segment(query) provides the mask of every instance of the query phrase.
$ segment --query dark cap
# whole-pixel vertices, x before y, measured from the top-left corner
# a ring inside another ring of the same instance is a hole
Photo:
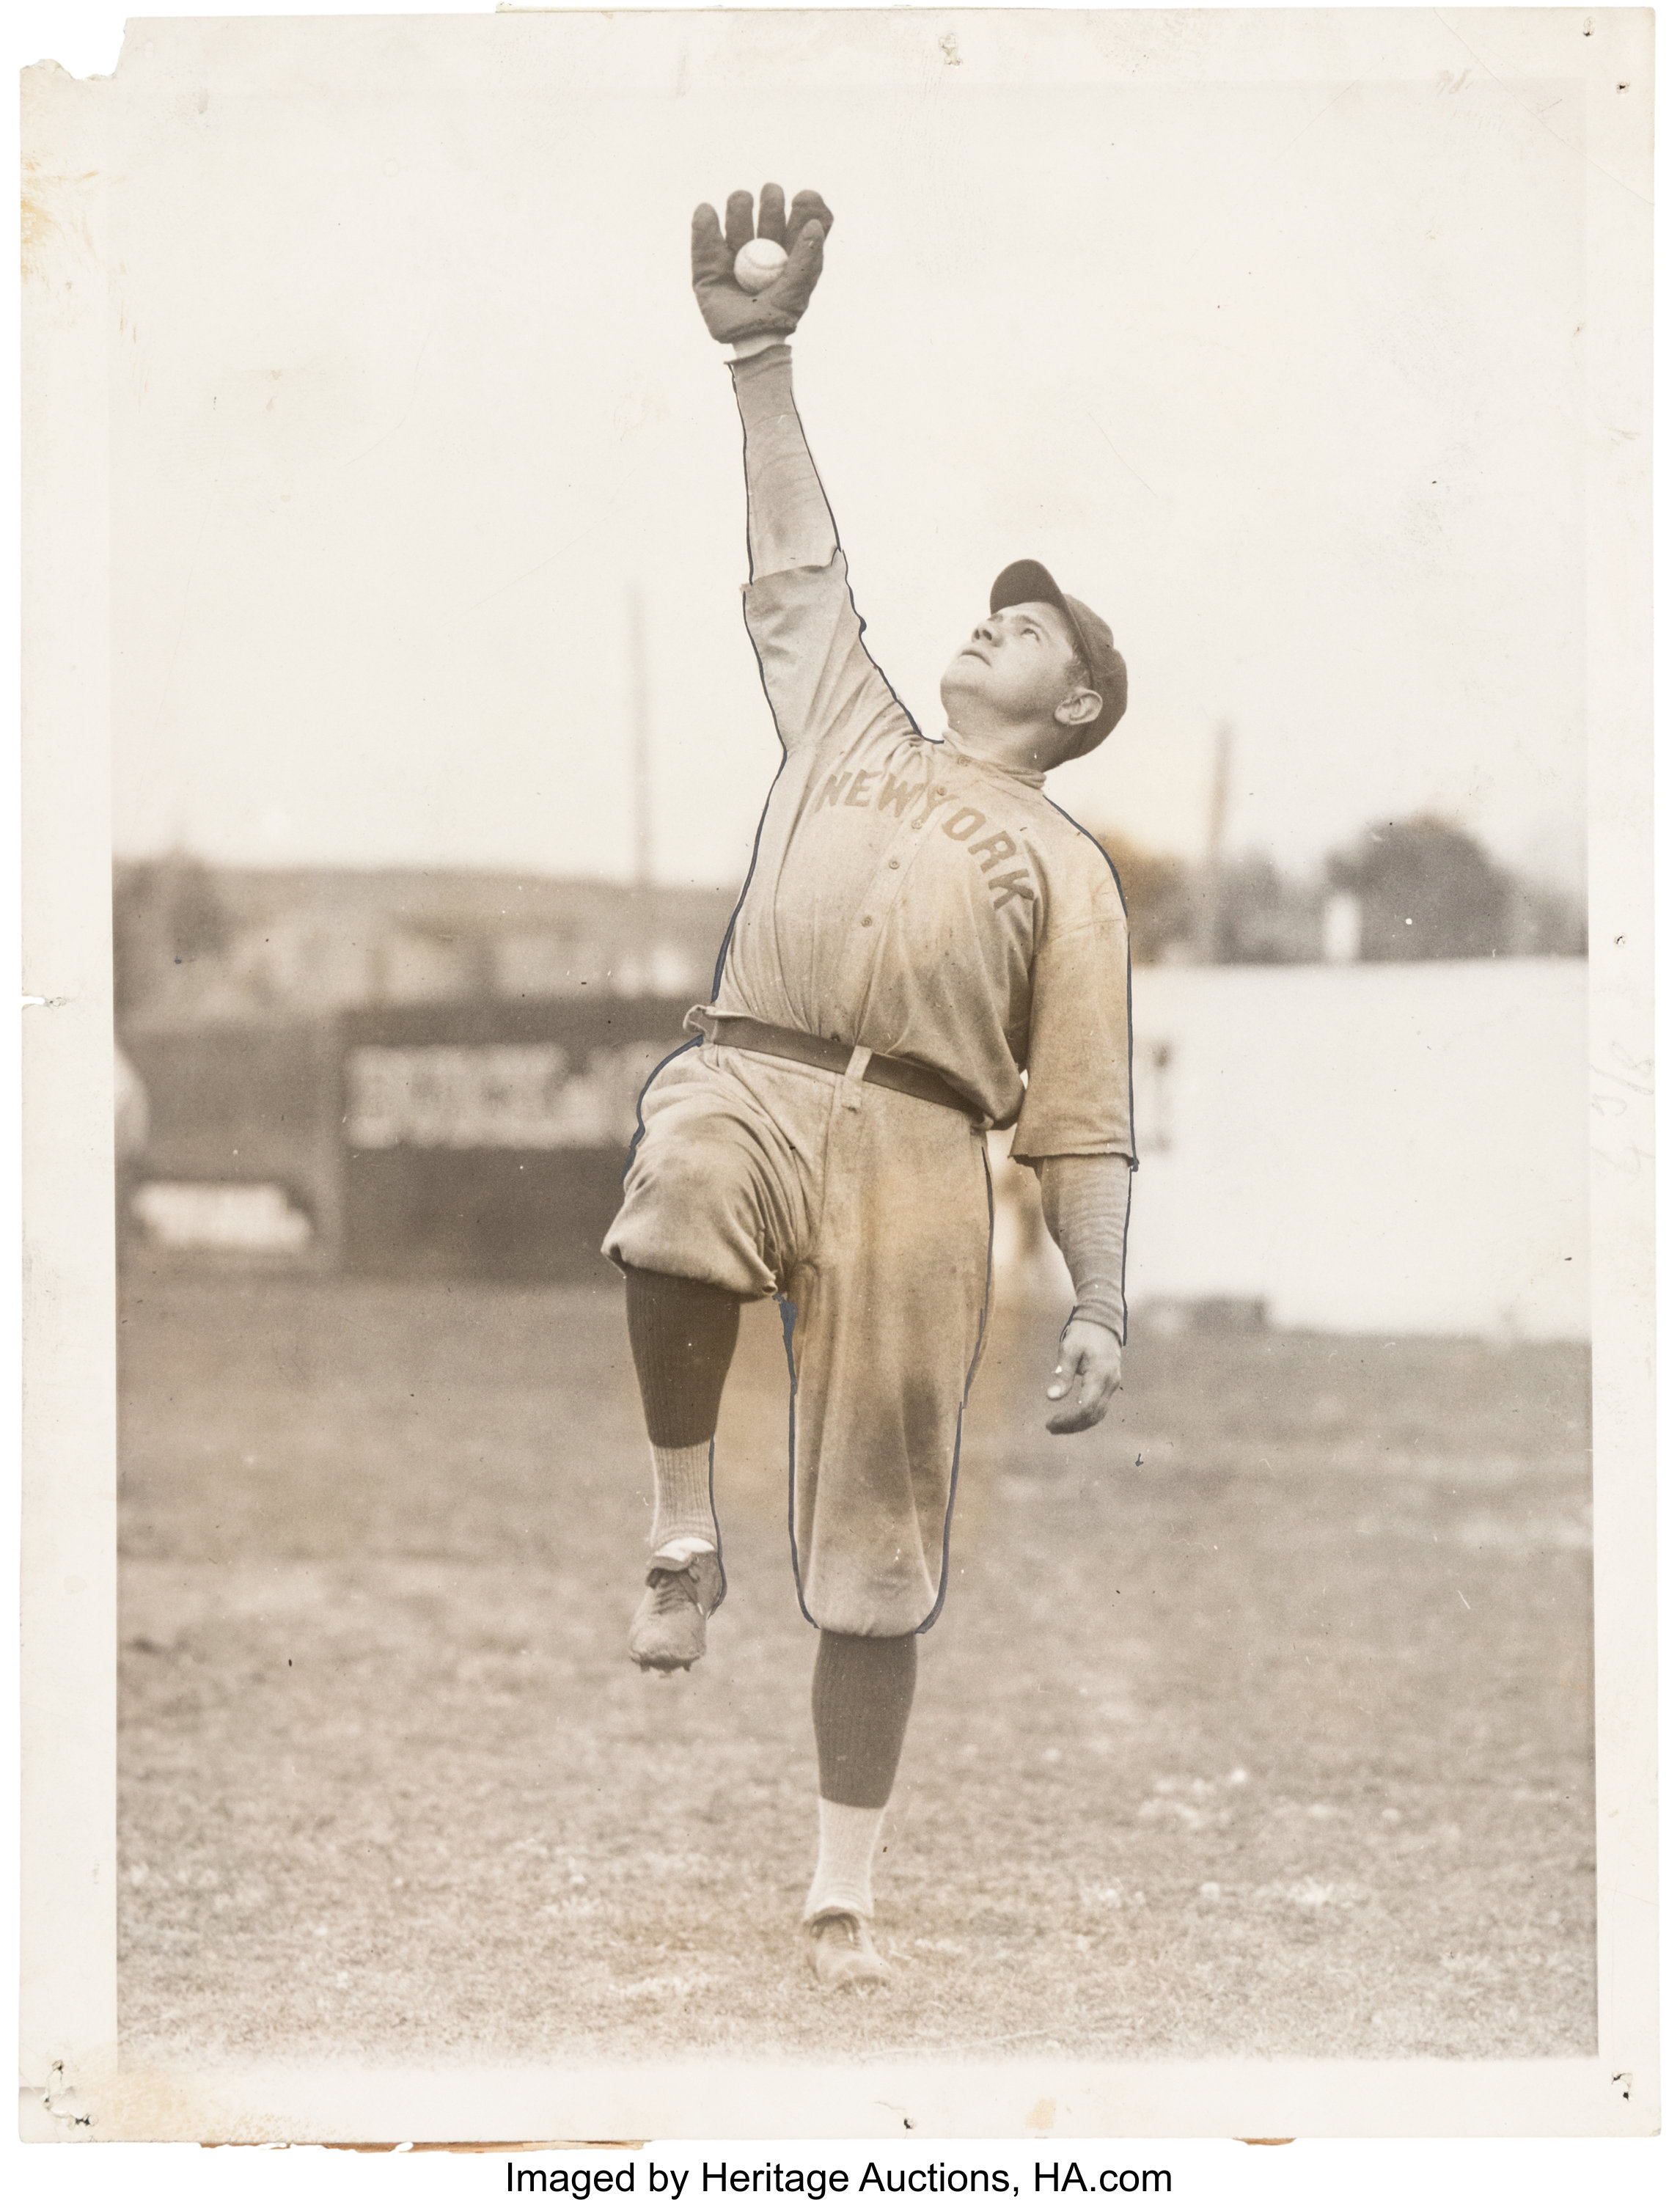
[[[1127,705],[1127,677],[1125,662],[1115,646],[1111,629],[1084,603],[1065,595],[1046,568],[1036,561],[1024,559],[1010,565],[999,574],[991,591],[990,609],[994,612],[1026,602],[1049,602],[1059,610],[1071,628],[1091,673],[1091,684],[1102,699],[1102,710],[1092,723],[1074,730],[1079,740],[1068,752],[1069,758],[1085,754],[1096,747],[1123,715]]]

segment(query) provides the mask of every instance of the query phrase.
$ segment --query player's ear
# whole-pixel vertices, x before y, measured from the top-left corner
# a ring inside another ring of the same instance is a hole
[[[1082,688],[1075,691],[1057,707],[1054,714],[1057,723],[1071,729],[1092,723],[1102,709],[1102,699],[1092,689]]]

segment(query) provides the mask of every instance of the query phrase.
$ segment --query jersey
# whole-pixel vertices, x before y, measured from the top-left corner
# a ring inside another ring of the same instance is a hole
[[[1127,916],[1114,872],[1099,848],[1043,795],[1041,774],[1019,773],[921,734],[865,649],[841,552],[826,565],[776,571],[746,585],[745,615],[785,756],[761,821],[752,869],[731,929],[711,1013],[789,1027],[931,1067],[994,1126],[1015,1126],[1014,1157],[1115,1155],[1135,1164],[1130,1074],[1130,984]]]

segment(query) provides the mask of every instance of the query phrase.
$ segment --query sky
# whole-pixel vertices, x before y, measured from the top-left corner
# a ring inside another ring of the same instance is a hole
[[[1302,869],[1371,826],[1426,810],[1476,831],[1504,859],[1574,883],[1585,864],[1584,480],[1593,437],[1583,199],[1623,186],[1571,149],[1582,90],[1537,44],[1506,55],[1422,12],[1325,16],[489,18],[133,24],[112,85],[114,840],[128,856],[179,846],[231,863],[448,863],[623,878],[632,866],[629,597],[646,605],[657,876],[675,883],[738,879],[777,752],[740,614],[745,553],[739,431],[726,369],[688,294],[686,242],[692,204],[769,178],[821,190],[836,214],[824,276],[794,345],[797,392],[876,657],[926,731],[939,731],[938,680],[1004,563],[1033,555],[1110,621],[1131,669],[1132,706],[1102,750],[1055,775],[1051,793],[1086,822],[1188,855],[1203,845],[1216,728],[1232,729],[1227,842]]]

